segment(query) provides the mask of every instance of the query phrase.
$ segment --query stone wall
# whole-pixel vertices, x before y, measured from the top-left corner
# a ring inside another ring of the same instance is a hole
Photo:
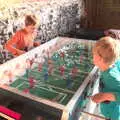
[[[56,37],[57,36],[64,36],[64,34],[68,33],[71,31],[75,31],[77,27],[78,29],[80,25],[80,19],[81,17],[84,13],[84,5],[83,0],[47,0],[44,2],[28,2],[24,3],[16,4],[14,6],[6,8],[3,8],[2,12],[0,12],[0,44],[2,44],[3,45],[16,31],[24,26],[24,16],[27,14],[35,14],[38,18],[39,25],[38,28],[38,35],[36,39],[36,40],[40,40],[43,43]]]
[[[74,30],[76,29],[76,26],[78,26],[80,22],[80,18],[83,13],[83,10],[84,8],[82,0],[59,0],[61,1],[56,0],[52,0],[50,1],[43,3],[45,4],[39,2],[25,3],[17,4],[15,5],[11,8],[6,9],[1,13],[3,18],[5,15],[5,17],[0,23],[0,39],[4,39],[5,40],[9,39],[9,36],[19,29],[24,25],[24,18],[25,14],[31,14],[31,13],[35,14],[38,18],[39,20],[38,35],[37,39],[43,41],[47,41],[59,35],[64,35],[64,34]],[[75,24],[79,23],[78,24],[78,25]]]

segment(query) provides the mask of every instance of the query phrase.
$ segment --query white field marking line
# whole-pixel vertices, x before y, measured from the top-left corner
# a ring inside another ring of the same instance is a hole
[[[82,71],[79,69],[78,68],[78,72],[83,73],[90,73],[88,72]],[[41,73],[35,69],[37,69],[38,68],[33,69],[35,70],[32,69],[33,73],[34,72]],[[58,71],[60,70],[56,70],[57,68],[54,70],[55,72]],[[65,71],[65,73],[69,73],[67,72]],[[67,69],[70,70],[72,69]],[[82,65],[83,65],[83,64],[82,63]]]
[[[54,98],[52,99],[54,99],[60,103],[62,103],[62,101],[66,98],[67,94],[63,94],[65,95],[63,96],[59,94],[57,94],[59,95]]]
[[[48,85],[48,89],[52,91],[56,91],[54,89],[49,86]],[[65,93],[64,92],[64,94],[65,94]]]
[[[23,84],[24,86],[25,81],[20,84],[15,87],[18,88],[22,86]]]
[[[52,99],[58,100],[63,96],[60,94],[57,95],[57,96]]]
[[[62,103],[62,102],[67,96],[67,94],[65,94],[65,96],[58,102],[61,103]]]
[[[73,94],[75,93],[75,91],[67,90],[64,89],[59,87],[56,87],[52,85],[44,83],[39,80],[38,80],[37,84],[38,84],[42,87],[50,87],[61,90],[68,93]],[[20,78],[24,80],[27,82],[29,81],[25,78],[23,77],[22,77]]]
[[[88,74],[90,72],[81,71],[83,70],[78,70],[79,73],[77,74],[83,73],[87,73]],[[54,74],[52,74],[60,77],[62,76]],[[35,71],[33,72],[37,72],[39,71]],[[65,72],[63,73],[67,73],[69,72]],[[56,71],[55,70],[55,72],[56,72]]]
[[[47,86],[48,89],[52,91],[56,91],[54,90],[52,90],[54,89],[49,86]],[[65,93],[64,92],[64,94],[65,94]]]
[[[89,72],[85,72],[80,70],[78,70],[79,73],[77,74],[84,73],[89,74]],[[60,78],[62,77],[56,74],[53,74],[53,78],[55,75],[55,77]],[[39,71],[33,70],[32,71],[36,73],[41,73]],[[76,81],[75,79],[74,81],[78,83],[77,79]],[[40,75],[41,79],[42,78],[44,77]],[[54,79],[55,82],[55,80],[59,80],[58,79]],[[44,79],[41,80],[44,81]],[[49,80],[52,81],[54,81],[53,80]],[[55,69],[54,71],[56,72]],[[69,72],[64,72],[67,73]],[[78,76],[80,75],[75,75]],[[65,75],[64,74],[64,76],[65,76]]]
[[[88,58],[86,59],[90,61],[92,59],[89,57],[84,57],[86,56],[81,55],[85,58],[83,59]],[[42,63],[40,62],[33,62],[37,64]],[[78,56],[75,56],[75,58],[78,58]],[[83,63],[85,63],[84,60]],[[62,59],[61,57],[60,60]],[[65,60],[64,62],[66,62]],[[91,55],[91,57],[92,57],[92,56]],[[70,60],[71,60],[71,59],[70,58]],[[44,63],[43,62],[43,64],[44,64]]]
[[[54,91],[49,85],[48,89],[52,91]]]
[[[86,63],[83,59],[82,65],[86,64]],[[92,60],[90,58],[86,60],[90,62]],[[64,60],[65,64],[67,61]],[[59,65],[55,64],[57,68],[57,66]],[[78,62],[79,64],[79,59]],[[77,58],[78,58],[78,57],[77,56]],[[85,58],[86,58],[86,57],[85,56]],[[69,60],[68,59],[68,61],[69,61]],[[43,64],[44,66],[44,63]]]
[[[37,79],[37,83],[41,83],[39,84],[43,87],[46,87],[46,84]],[[21,79],[27,82],[28,83],[29,83],[28,79],[25,77],[22,76],[18,78]]]
[[[64,97],[62,99],[66,97],[68,95],[64,93],[56,92],[56,91],[52,89],[50,90],[51,89],[46,89],[42,87],[37,87],[39,86],[35,85],[37,88],[41,88],[46,90],[47,91],[51,90],[49,91],[52,92],[59,94],[57,95],[61,95],[61,97]],[[28,83],[24,81],[24,82],[16,87],[17,88],[18,88],[23,85],[25,84],[29,84]],[[60,101],[60,103],[61,103],[61,102]]]
[[[26,77],[20,76],[22,77],[18,76],[18,80],[19,79],[25,80],[22,82],[26,82],[29,83],[28,79]],[[42,83],[38,85],[41,85],[41,87],[47,87],[45,86],[47,85],[42,82],[39,81],[41,80],[38,80],[37,83]]]
[[[68,93],[73,94],[76,92],[74,91],[68,90],[58,87],[56,87],[52,85],[45,83],[41,82],[41,80],[39,80],[37,78],[37,85],[38,83],[41,87],[44,86],[42,87],[46,86],[44,87],[50,87],[61,90]],[[29,82],[28,79],[22,76],[20,77],[19,75],[18,78],[26,81],[27,82]],[[45,80],[42,80],[42,82],[43,81]],[[51,79],[51,81],[52,81],[52,80]],[[54,81],[54,80],[53,79],[53,81]]]
[[[64,95],[58,94],[58,96],[57,96],[53,99],[59,100],[65,96],[67,95],[65,93]]]
[[[57,77],[59,79],[49,80],[52,81],[60,81],[58,80],[62,78],[58,75],[54,74],[53,77]],[[44,81],[43,76],[40,75],[41,78],[43,78],[38,81],[38,82],[42,80],[43,81]],[[77,83],[79,83],[79,81],[74,79],[73,81]],[[38,71],[34,71],[34,72],[39,73]],[[25,78],[23,76],[22,78],[25,80]],[[85,72],[88,74],[90,72]],[[64,77],[66,77],[65,74]],[[80,72],[82,72],[81,70]],[[84,72],[83,71],[83,73],[84,73]],[[78,76],[78,75],[77,74],[77,76]],[[26,80],[27,80],[27,79],[26,78]]]
[[[61,79],[61,76],[54,74],[52,74],[52,77],[57,77],[59,79],[50,80],[51,81],[58,81],[59,80],[60,77]],[[34,72],[39,73],[39,71],[35,71],[34,69]],[[40,75],[40,77],[44,78],[43,77],[43,76]],[[43,78],[42,82],[44,80]]]
[[[56,74],[55,78],[56,77],[59,79],[57,79],[53,80],[49,80],[52,82],[53,81],[60,81],[58,80],[62,78],[59,77],[59,78],[58,77]],[[79,81],[75,79],[73,80],[72,80],[74,84],[80,83],[79,82]],[[64,82],[65,81],[68,80],[63,78]],[[65,75],[62,77],[67,77]],[[82,80],[81,79],[81,81],[82,81]]]
[[[61,78],[61,76],[54,73],[55,74],[50,75],[53,77]],[[33,71],[33,72],[38,73],[39,73],[41,72],[34,70]],[[40,75],[40,77],[44,78],[43,77],[42,75],[41,77],[41,74]],[[54,79],[54,82],[56,80],[57,80],[59,79]],[[69,72],[65,72],[63,73],[67,73]],[[54,72],[56,72],[55,69]],[[49,81],[53,81],[53,80],[51,80]],[[89,73],[88,71],[87,73]],[[65,76],[65,75],[64,74],[64,76]],[[67,76],[67,75],[66,74],[66,76]]]
[[[52,85],[46,84],[49,88],[50,87],[61,90],[68,93],[73,94],[76,92],[74,91],[68,90],[58,87],[56,87]],[[38,85],[40,83],[41,85],[41,82],[38,82]]]
[[[41,87],[37,85],[35,85],[35,87],[43,89],[47,91],[48,91],[50,90],[43,87]],[[62,93],[55,91],[49,91],[52,92],[63,95],[66,93]],[[26,82],[23,83],[25,84],[30,85]]]
[[[52,77],[55,77],[59,79],[49,80],[52,81],[59,81],[60,78],[61,80],[61,76],[60,76],[56,74],[52,74]],[[79,73],[77,74],[81,73],[85,73],[89,74],[89,72],[84,72],[79,70]],[[74,83],[79,83],[79,81],[74,79],[74,81],[73,79]],[[76,77],[79,77],[81,75],[76,75]],[[34,71],[34,72],[39,73],[38,71]],[[40,77],[44,78],[43,77],[43,76],[40,75]],[[66,75],[62,76],[64,77],[68,76]],[[40,79],[43,81],[44,81],[44,79]],[[68,73],[67,71],[66,73]]]

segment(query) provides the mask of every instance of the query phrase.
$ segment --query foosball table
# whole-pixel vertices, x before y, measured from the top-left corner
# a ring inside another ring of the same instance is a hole
[[[19,99],[28,100],[33,103],[38,107],[47,112],[58,117],[58,120],[82,120],[82,116],[81,112],[85,110],[94,112],[94,108],[93,103],[91,109],[91,103],[88,96],[92,95],[96,90],[94,89],[98,87],[95,85],[98,78],[98,68],[93,66],[92,59],[92,46],[94,45],[94,41],[90,40],[86,40],[78,39],[63,37],[58,37],[53,39],[46,43],[38,47],[33,49],[28,52],[5,63],[0,66],[0,91],[6,93],[4,94],[9,94]],[[47,120],[47,118],[44,119]]]

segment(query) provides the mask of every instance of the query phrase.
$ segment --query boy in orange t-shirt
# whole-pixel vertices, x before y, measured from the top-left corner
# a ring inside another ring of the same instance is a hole
[[[36,30],[36,17],[33,15],[27,15],[25,18],[25,28],[22,29],[16,32],[14,36],[9,40],[7,42],[5,45],[5,49],[6,49],[10,52],[15,56],[19,56],[19,55],[23,54],[32,48],[40,45],[40,42],[34,42],[34,39],[36,35],[35,28]]]

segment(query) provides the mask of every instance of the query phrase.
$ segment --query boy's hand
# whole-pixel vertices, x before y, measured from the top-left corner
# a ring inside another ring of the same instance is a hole
[[[25,53],[25,51],[20,50],[15,53],[17,54],[14,54],[15,57],[21,55]]]
[[[33,44],[35,44],[32,46],[36,47],[40,45],[41,43],[39,41],[35,41]]]
[[[110,93],[99,93],[97,94],[93,95],[95,96],[91,96],[92,101],[96,103],[99,103],[107,101],[115,101],[115,97],[114,94]]]

